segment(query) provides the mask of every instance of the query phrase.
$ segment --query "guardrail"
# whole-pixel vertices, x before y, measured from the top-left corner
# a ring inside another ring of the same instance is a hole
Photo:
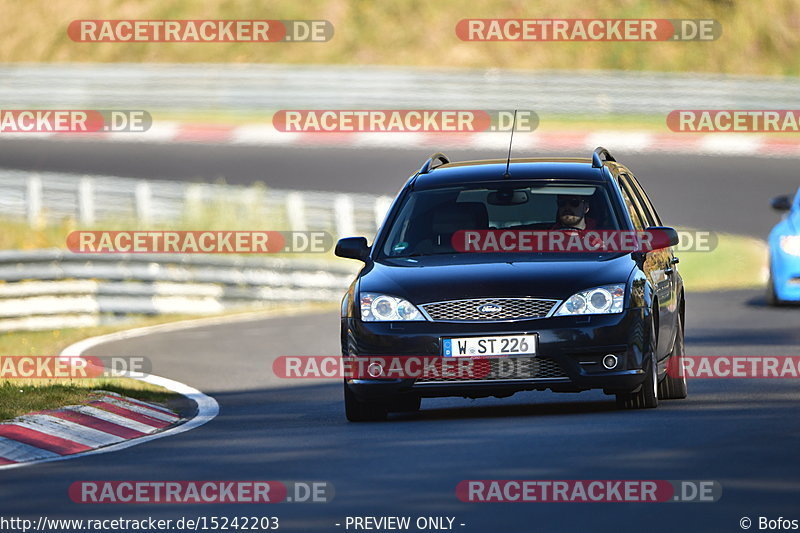
[[[142,225],[173,223],[184,219],[197,209],[221,203],[234,213],[238,210],[251,216],[256,213],[264,218],[264,230],[326,231],[336,236],[373,235],[392,201],[388,196],[271,189],[260,186],[240,186],[172,181],[143,180],[106,176],[83,176],[61,173],[36,173],[0,170],[0,212],[5,217],[26,218],[31,225],[71,218],[86,226],[109,221],[134,221]]]
[[[316,261],[294,258],[161,254],[76,254],[60,249],[29,251],[0,251],[0,331],[85,327],[116,321],[125,315],[186,314],[210,314],[238,308],[251,308],[284,301],[339,301],[357,266],[348,261],[324,260]],[[250,221],[257,215],[265,230],[324,231],[340,236],[374,235],[392,199],[382,196],[282,190],[214,184],[190,184],[174,181],[149,181],[106,176],[84,176],[56,173],[33,173],[4,170],[0,172],[0,213],[7,218],[27,219],[31,226],[72,219],[84,226],[101,227],[103,223],[130,223],[135,228],[175,224],[200,207],[222,201],[232,214],[247,213]]]
[[[218,313],[229,309],[262,307],[277,302],[328,302],[340,300],[357,267],[349,262],[219,256],[182,256],[167,254],[74,254],[60,249],[30,251],[0,251],[0,287],[0,331],[50,329],[93,326],[120,320],[120,315],[199,314]]]
[[[207,110],[226,110],[238,112],[292,108],[427,108],[532,109],[540,113],[573,113],[593,116],[615,114],[663,114],[674,109],[736,108],[747,109],[765,108],[790,109],[795,107],[800,87],[800,78],[753,77],[708,74],[604,71],[539,71],[400,68],[250,64],[225,65],[149,64],[78,64],[60,65],[0,64],[0,99],[6,108],[57,108]]]

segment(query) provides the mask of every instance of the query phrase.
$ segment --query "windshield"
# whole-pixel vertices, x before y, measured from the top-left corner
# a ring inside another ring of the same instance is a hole
[[[580,229],[613,230],[620,229],[620,224],[604,185],[549,182],[545,185],[509,186],[502,188],[455,187],[411,192],[402,206],[381,248],[381,256],[392,258],[456,253],[451,241],[454,233],[461,230],[481,230],[504,229],[535,230]]]

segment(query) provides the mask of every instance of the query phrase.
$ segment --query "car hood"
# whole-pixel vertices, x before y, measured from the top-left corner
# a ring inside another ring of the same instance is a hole
[[[789,235],[800,235],[800,209],[787,214],[774,226],[770,232],[770,240],[777,240],[780,236]]]
[[[377,261],[367,266],[362,273],[359,289],[363,292],[384,293],[404,298],[416,304],[446,300],[489,297],[537,297],[563,300],[580,290],[602,285],[627,282],[635,263],[627,253],[626,255],[598,260],[575,260],[517,261],[497,262],[484,259],[467,259],[463,256],[442,255]]]

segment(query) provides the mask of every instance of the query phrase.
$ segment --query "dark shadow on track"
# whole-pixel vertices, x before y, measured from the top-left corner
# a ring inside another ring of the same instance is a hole
[[[766,300],[766,296],[760,295],[761,296],[756,296],[746,301],[746,305],[754,307],[758,307],[774,309],[800,309],[800,302],[782,302],[778,305],[768,305]]]

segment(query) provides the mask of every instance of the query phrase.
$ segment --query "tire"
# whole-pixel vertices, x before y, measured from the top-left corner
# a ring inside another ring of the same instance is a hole
[[[780,306],[783,302],[779,299],[775,290],[774,278],[772,273],[772,269],[770,268],[767,288],[766,293],[766,301],[767,305],[772,306]]]
[[[656,350],[657,343],[654,340],[657,333],[655,329],[655,321],[651,321],[651,336],[650,341],[651,345],[649,361],[646,363],[648,368],[647,376],[637,392],[617,394],[616,401],[618,408],[625,409],[635,409],[654,408],[658,406],[658,384],[657,373]]]
[[[685,354],[684,332],[682,323],[682,319],[679,314],[677,325],[677,333],[675,343],[673,350],[668,359],[668,369],[667,374],[663,380],[659,383],[658,390],[658,397],[663,400],[674,399],[683,399],[687,397],[688,391],[687,381],[683,361]]]
[[[388,412],[386,403],[368,402],[364,402],[358,399],[345,382],[344,384],[344,394],[345,412],[347,420],[351,422],[381,421],[386,420]]]

